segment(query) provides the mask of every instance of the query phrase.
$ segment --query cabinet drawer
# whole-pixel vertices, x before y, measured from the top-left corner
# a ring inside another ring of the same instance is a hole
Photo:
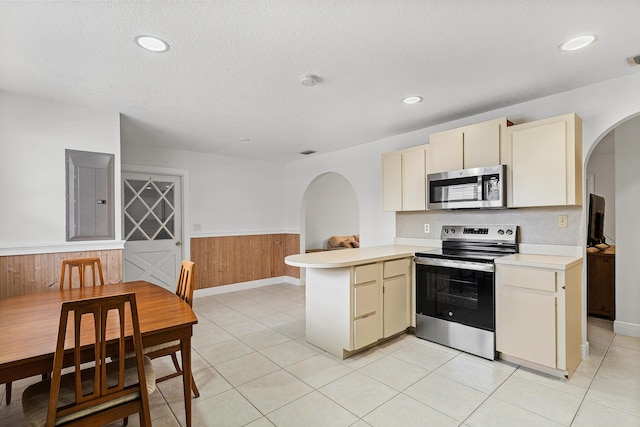
[[[383,274],[384,274],[383,278],[388,278],[396,276],[405,275],[407,271],[407,265],[408,261],[407,257],[402,259],[388,261],[384,262],[384,270]]]
[[[376,263],[356,266],[354,270],[354,284],[360,284],[377,280],[378,276],[378,267]]]
[[[354,323],[354,349],[358,349],[372,343],[376,342],[380,337],[380,327],[378,314],[377,314],[355,320]]]
[[[354,288],[354,317],[358,317],[370,313],[377,312],[379,309],[379,304],[380,292],[377,283],[372,283],[372,284],[361,286]]]
[[[522,288],[534,289],[543,291],[556,292],[557,273],[552,270],[546,270],[518,267],[502,266],[498,269],[497,276],[497,280],[501,285],[505,285]]]

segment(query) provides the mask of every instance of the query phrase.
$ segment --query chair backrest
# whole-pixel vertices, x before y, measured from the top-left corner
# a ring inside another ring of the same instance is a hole
[[[193,294],[194,291],[193,284],[194,263],[190,261],[182,260],[176,290],[176,295],[177,295],[191,306],[192,306]]]
[[[55,424],[56,420],[66,420],[81,417],[84,424],[103,424],[107,422],[105,411],[99,408],[109,407],[111,418],[119,419],[140,411],[142,425],[150,425],[148,394],[145,375],[143,350],[135,294],[126,294],[67,302],[62,304],[61,314],[50,389],[47,416],[47,426]],[[73,336],[73,347],[75,398],[72,403],[58,407],[66,337],[68,332]],[[137,379],[125,378],[125,362],[129,363],[132,359],[126,360],[125,343],[126,334],[131,333],[126,326],[126,318],[130,318],[130,323],[133,333]],[[82,375],[80,363],[94,362],[93,375],[87,377],[87,371]],[[73,326],[67,330],[68,319]],[[110,370],[117,365],[117,373]],[[112,365],[107,369],[108,359]],[[118,405],[114,405],[114,399],[118,400]]]
[[[69,274],[68,278],[69,288],[72,288],[73,271],[74,267],[78,269],[79,281],[79,286],[83,289],[85,282],[85,275],[87,267],[91,268],[92,283],[95,287],[96,283],[96,269],[97,271],[101,286],[104,282],[100,258],[96,257],[91,257],[89,258],[79,258],[62,260],[61,272],[59,286],[60,284],[60,289],[64,289],[64,283],[66,271],[68,270]]]

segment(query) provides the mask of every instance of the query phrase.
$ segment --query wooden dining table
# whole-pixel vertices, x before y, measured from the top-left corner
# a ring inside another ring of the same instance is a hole
[[[197,323],[197,318],[191,307],[174,293],[160,286],[144,281],[134,281],[107,285],[34,293],[0,299],[0,384],[51,372],[53,367],[53,358],[56,346],[62,302],[135,292],[143,346],[148,347],[177,340],[181,341],[181,348],[186,425],[191,427],[191,337],[193,333],[193,325]],[[72,338],[64,347],[73,348]],[[80,342],[89,341],[88,336],[83,336]],[[131,324],[125,326],[131,335]]]

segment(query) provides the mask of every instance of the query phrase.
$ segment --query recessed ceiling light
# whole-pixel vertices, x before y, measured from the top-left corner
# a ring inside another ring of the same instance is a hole
[[[571,39],[561,44],[558,49],[562,51],[574,51],[585,47],[593,43],[596,39],[596,35],[585,35],[583,36],[579,36]]]
[[[402,98],[402,102],[406,104],[415,104],[420,102],[424,99],[422,97],[418,96],[410,96],[403,99]]]
[[[154,52],[164,52],[169,49],[169,45],[164,41],[156,37],[152,36],[142,35],[135,37],[135,41],[138,45],[147,50]]]
[[[244,137],[240,137],[239,140],[241,142],[249,142],[250,140],[250,138]]]

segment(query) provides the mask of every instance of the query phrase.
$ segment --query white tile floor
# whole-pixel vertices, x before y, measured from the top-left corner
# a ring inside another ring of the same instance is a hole
[[[192,401],[194,426],[356,426],[467,426],[640,426],[640,339],[613,334],[611,321],[589,318],[588,330],[591,354],[568,382],[499,361],[492,362],[406,335],[346,360],[340,360],[305,342],[304,287],[283,284],[195,299],[194,308],[200,320],[194,331],[193,348],[194,375],[202,396]],[[153,426],[178,426],[184,424],[181,378],[161,383],[151,398]],[[4,386],[1,391],[0,426],[23,426],[20,392],[37,377],[14,383],[14,400],[10,406],[4,405]],[[170,361],[156,360],[155,365],[160,374],[169,368]],[[129,425],[138,425],[137,417],[131,417]]]

